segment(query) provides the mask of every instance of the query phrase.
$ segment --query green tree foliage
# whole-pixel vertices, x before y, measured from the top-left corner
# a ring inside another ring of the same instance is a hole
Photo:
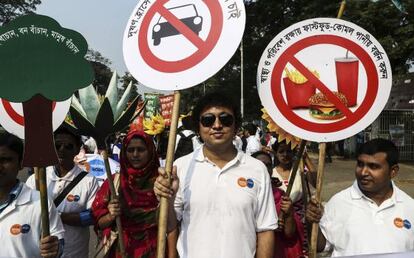
[[[36,10],[36,6],[40,4],[42,0],[1,0],[0,3],[0,26],[12,20],[21,15],[32,13]]]
[[[109,59],[105,57],[98,51],[89,48],[85,57],[91,64],[93,68],[95,76],[95,78],[92,84],[93,84],[97,92],[101,95],[105,95],[107,89],[112,76],[112,72],[110,68],[110,66],[112,63]]]
[[[264,0],[244,0],[247,14],[246,28],[243,40],[244,50],[244,102],[245,120],[259,119],[261,112],[261,105],[256,88],[257,65],[266,46],[277,34],[287,27],[299,21],[316,17],[336,17],[342,0],[319,0],[315,1],[303,0],[280,0],[276,1]],[[370,32],[379,41],[386,51],[391,63],[394,75],[398,76],[408,73],[408,62],[414,61],[414,1],[402,1],[407,14],[400,12],[394,5],[391,0],[348,0],[342,19],[355,23]],[[236,51],[233,57],[216,75],[205,82],[207,91],[219,89],[238,100],[240,96],[240,51]],[[203,91],[203,84],[196,87],[183,91],[182,103],[195,103]]]

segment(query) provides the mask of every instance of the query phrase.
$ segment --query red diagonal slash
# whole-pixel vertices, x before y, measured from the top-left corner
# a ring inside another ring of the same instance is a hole
[[[162,16],[185,37],[193,44],[199,49],[203,48],[205,46],[205,42],[195,33],[186,25],[179,19],[163,6],[161,6],[158,10],[161,16]]]
[[[317,88],[326,96],[328,100],[332,102],[335,106],[337,108],[342,112],[345,116],[350,117],[354,114],[353,113],[346,105],[342,103],[336,95],[334,95],[332,91],[321,81],[300,62],[296,57],[292,56],[291,58],[290,56],[289,62]]]

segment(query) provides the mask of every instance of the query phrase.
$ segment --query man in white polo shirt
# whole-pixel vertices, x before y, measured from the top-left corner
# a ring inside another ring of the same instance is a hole
[[[49,216],[50,236],[41,238],[41,212],[40,197],[39,193],[31,189],[17,179],[18,172],[21,168],[21,164],[23,153],[23,144],[21,140],[12,134],[6,133],[0,133],[0,241],[1,245],[0,252],[0,257],[57,257],[63,248],[63,240],[64,230],[58,214],[53,204],[49,201]]]
[[[82,177],[81,173],[85,173],[74,162],[74,157],[79,153],[81,141],[80,137],[62,126],[55,131],[55,144],[59,159],[59,164],[54,167],[48,167],[46,171],[47,177],[48,194],[54,200],[61,217],[65,230],[65,244],[63,257],[87,258],[89,250],[89,226],[93,224],[92,217],[90,211],[91,206],[99,187],[96,179],[92,175],[86,174]],[[57,199],[68,185],[75,180],[81,180],[67,193],[62,195],[61,202],[57,204]],[[30,187],[35,188],[35,180],[33,174],[25,183]]]
[[[269,258],[273,256],[274,235],[273,231],[277,226],[277,217],[270,182],[270,178],[265,166],[259,161],[234,148],[232,141],[240,125],[240,116],[237,106],[229,101],[229,97],[219,93],[212,93],[201,98],[193,111],[193,118],[196,130],[202,139],[204,144],[192,153],[176,160],[171,189],[165,177],[165,173],[162,169],[154,187],[155,194],[170,198],[168,226],[170,231],[180,226],[177,248],[180,258],[208,258]]]
[[[334,195],[324,208],[313,200],[309,204],[306,216],[309,222],[320,222],[320,231],[318,237],[318,251],[327,250],[333,250],[332,256],[346,256],[366,254],[392,253],[414,251],[414,200],[395,185],[392,180],[397,174],[399,169],[398,162],[398,151],[395,145],[390,141],[382,139],[375,139],[362,145],[359,151],[355,174],[357,179],[352,186]]]

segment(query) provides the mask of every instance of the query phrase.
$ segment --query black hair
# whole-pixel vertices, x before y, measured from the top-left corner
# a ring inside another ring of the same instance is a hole
[[[257,131],[257,125],[256,127],[253,123],[250,123],[246,124],[244,128],[246,129],[244,130],[247,130],[250,135],[255,135]]]
[[[23,149],[24,149],[22,140],[16,136],[7,132],[1,132],[0,135],[0,146],[3,146],[8,148],[18,154],[19,162],[21,162],[23,158]]]
[[[282,145],[287,145],[289,150],[292,152],[292,161],[291,161],[293,164],[293,156],[295,155],[296,149],[296,148],[292,150],[291,147],[291,142],[287,143],[286,140],[281,140],[283,141],[279,142],[276,140],[274,144],[271,146],[275,153],[276,152],[277,154],[278,148]],[[274,164],[276,166],[278,166],[280,163],[277,157],[275,155]]]
[[[222,107],[229,108],[233,112],[235,120],[235,125],[236,133],[239,127],[240,129],[241,121],[241,116],[239,108],[232,99],[228,96],[219,91],[207,94],[200,99],[199,100],[193,110],[192,114],[193,126],[194,130],[198,133],[199,132],[199,128],[200,116],[203,111],[208,108],[213,107]]]
[[[66,127],[64,126],[60,126],[59,128],[55,130],[54,135],[55,136],[59,134],[64,134],[69,135],[74,139],[76,143],[79,148],[82,146],[82,141],[81,136],[75,133]]]
[[[193,130],[192,117],[190,116],[185,116],[187,117],[183,117],[181,120],[183,128],[187,130]]]
[[[365,143],[359,148],[358,152],[358,156],[363,154],[372,155],[382,152],[386,154],[386,159],[389,166],[391,167],[397,164],[398,164],[399,158],[399,152],[396,146],[392,141],[380,138],[378,138],[369,141]]]
[[[272,159],[271,155],[267,152],[263,151],[257,151],[252,154],[250,155],[254,158],[257,158],[258,156],[263,155],[269,157],[270,160],[272,160]]]

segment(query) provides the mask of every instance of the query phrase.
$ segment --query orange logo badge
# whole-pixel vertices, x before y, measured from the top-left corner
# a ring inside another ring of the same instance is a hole
[[[398,217],[394,219],[394,225],[398,228],[403,228],[404,226],[404,221],[400,218]]]
[[[13,225],[12,225],[10,229],[10,233],[13,235],[17,235],[21,233],[21,225],[19,224],[15,224]]]
[[[245,178],[241,177],[240,177],[237,182],[239,186],[244,187],[246,187],[247,183],[247,180]]]

